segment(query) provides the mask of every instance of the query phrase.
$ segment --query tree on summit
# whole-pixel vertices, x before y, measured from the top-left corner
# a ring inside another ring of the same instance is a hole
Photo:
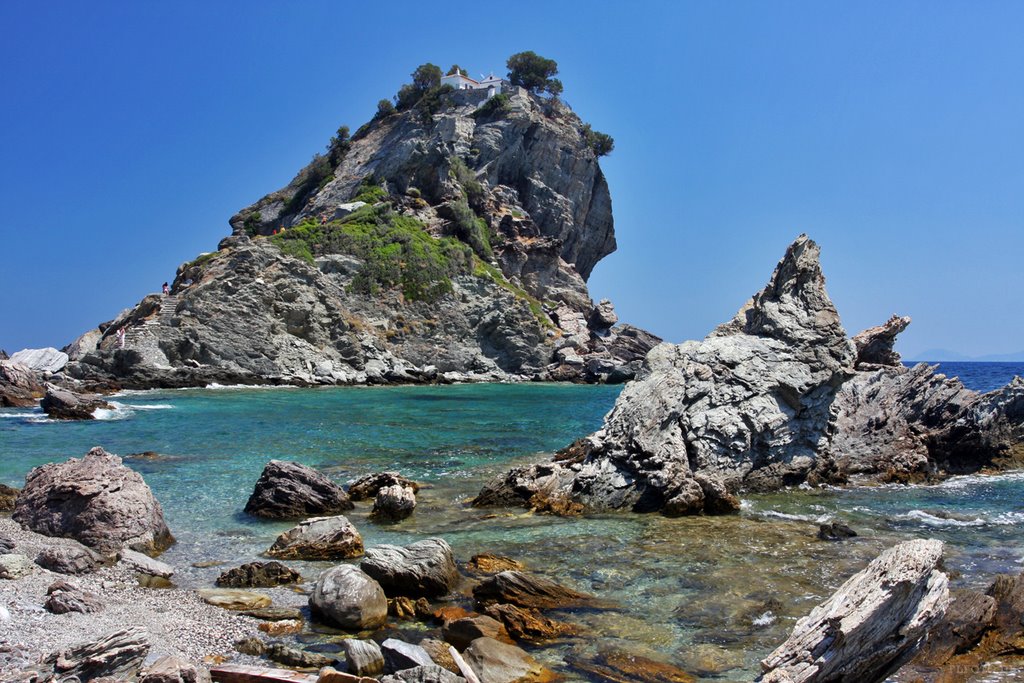
[[[531,51],[525,51],[513,55],[507,59],[508,78],[512,85],[520,86],[535,94],[545,92],[555,97],[561,94],[563,87],[561,81],[554,77],[558,72],[558,66],[556,61],[542,57]]]
[[[460,74],[464,76],[468,76],[468,72],[457,64],[453,64],[448,71],[446,75],[451,75]]]

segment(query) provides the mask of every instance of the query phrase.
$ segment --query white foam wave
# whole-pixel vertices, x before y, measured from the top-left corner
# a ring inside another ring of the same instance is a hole
[[[123,404],[125,408],[133,410],[161,410],[172,409],[175,407],[170,404]]]
[[[752,620],[752,624],[756,627],[762,627],[770,625],[776,621],[775,615],[770,611],[766,611],[761,615]]]
[[[940,527],[974,527],[986,525],[988,521],[981,517],[977,517],[973,519],[959,519],[932,514],[922,510],[915,509],[895,517],[898,520],[920,522],[929,526]]]
[[[113,407],[112,409],[98,408],[92,412],[94,419],[101,421],[121,420],[126,418],[133,414],[133,410],[124,404],[114,401],[109,402]]]
[[[264,384],[260,385],[235,384],[229,385],[224,385],[217,383],[209,383],[204,388],[208,390],[254,390],[259,389],[263,390],[270,389],[297,389],[302,387],[291,385],[268,385]],[[194,388],[182,388],[185,389],[196,389]]]
[[[764,510],[754,513],[764,517],[779,519],[790,521],[797,521],[812,522],[820,524],[830,521],[833,517],[829,514],[817,515],[788,513],[775,510]]]
[[[1012,471],[995,474],[980,474],[955,476],[937,485],[938,488],[959,489],[1001,481],[1015,481],[1024,480],[1024,471]]]

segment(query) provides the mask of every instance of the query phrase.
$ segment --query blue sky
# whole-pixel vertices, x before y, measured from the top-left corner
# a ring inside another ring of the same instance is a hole
[[[5,97],[0,112],[0,232],[0,349],[64,344],[172,279],[177,265],[217,246],[233,213],[290,180],[342,123],[355,129],[425,61],[502,74],[507,56],[528,48],[558,61],[566,99],[595,128],[615,136],[616,149],[602,164],[611,186],[619,250],[598,265],[591,279],[592,296],[612,298],[621,318],[675,341],[703,336],[763,286],[788,243],[803,231],[820,243],[830,291],[851,334],[899,312],[915,318],[899,344],[907,355],[938,346],[973,355],[1024,351],[1024,40],[1024,2],[653,2],[379,3],[305,2],[45,3],[8,0],[0,5],[0,82]]]

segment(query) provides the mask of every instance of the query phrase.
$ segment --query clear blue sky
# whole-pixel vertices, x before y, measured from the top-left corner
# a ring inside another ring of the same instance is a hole
[[[851,334],[899,312],[915,318],[899,345],[906,354],[941,346],[972,355],[1024,351],[1024,2],[451,2],[436,3],[248,2],[54,2],[7,0],[1,4],[0,208],[0,348],[60,346],[170,281],[178,264],[216,247],[233,212],[286,183],[344,122],[355,129],[425,61],[502,74],[507,56],[528,49],[558,60],[567,100],[584,119],[616,138],[615,152],[601,163],[611,185],[619,250],[598,265],[590,282],[593,297],[613,299],[621,318],[675,341],[701,337],[761,288],[790,240],[805,231],[821,244],[830,291]]]

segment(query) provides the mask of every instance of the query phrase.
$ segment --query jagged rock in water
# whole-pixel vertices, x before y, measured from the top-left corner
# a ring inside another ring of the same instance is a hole
[[[732,321],[718,327],[704,341],[657,345],[647,356],[640,378],[626,386],[601,429],[584,442],[584,460],[566,465],[556,463],[516,469],[485,487],[474,503],[478,505],[525,503],[538,493],[577,501],[589,509],[664,510],[675,515],[736,509],[727,491],[739,487],[766,489],[802,480],[814,469],[816,450],[828,424],[830,404],[843,380],[853,372],[854,352],[824,287],[817,244],[802,235],[790,246],[765,289],[744,306]]]
[[[309,605],[313,613],[342,628],[356,631],[372,629],[384,624],[387,617],[387,600],[384,592],[379,583],[358,568],[350,565],[338,565],[322,573],[309,600]]]
[[[72,543],[48,546],[42,549],[35,558],[35,563],[44,568],[57,573],[76,575],[94,572],[105,562],[105,558],[82,544]]]
[[[883,552],[863,570],[849,579],[827,600],[798,622],[788,639],[761,662],[763,683],[812,683],[816,681],[854,680],[868,683],[882,680],[910,658],[932,625],[942,618],[950,602],[948,579],[938,568],[944,546],[939,540],[919,540],[903,542]]]
[[[490,604],[484,611],[490,616],[500,621],[512,638],[534,644],[546,642],[563,636],[577,633],[578,629],[571,624],[556,621],[545,616],[536,609],[519,607],[509,604]]]
[[[88,591],[84,591],[78,587],[63,580],[57,580],[47,590],[47,598],[43,606],[50,612],[56,614],[64,614],[70,612],[91,613],[102,609],[103,605],[98,596]]]
[[[68,362],[69,358],[67,354],[51,347],[37,349],[25,349],[10,355],[10,361],[26,367],[35,372],[42,373],[56,373],[61,371]]]
[[[245,512],[255,516],[279,519],[300,518],[312,515],[328,515],[346,511],[354,507],[343,489],[323,474],[300,463],[277,460],[271,460],[265,467],[245,507]]]
[[[829,523],[824,523],[819,526],[819,530],[817,536],[820,540],[831,541],[838,541],[858,536],[857,533],[847,525],[841,522],[833,522]]]
[[[653,660],[643,656],[617,649],[606,648],[599,651],[594,659],[584,659],[580,657],[570,658],[569,662],[573,668],[586,674],[594,680],[611,681],[626,681],[642,683],[696,683],[696,677],[670,664]]]
[[[364,553],[363,539],[355,527],[345,516],[316,517],[304,520],[296,526],[281,534],[267,551],[268,555],[281,559],[306,560],[336,560],[357,557]]]
[[[35,468],[27,474],[25,486],[18,498],[12,518],[26,528],[44,535],[70,537],[99,552],[109,554],[126,547],[146,553],[156,553],[170,546],[175,541],[166,525],[161,507],[140,475],[122,464],[120,458],[97,447],[92,449],[82,459],[72,458],[63,463],[52,463]]]
[[[524,565],[520,562],[514,559],[489,553],[483,553],[472,556],[466,566],[466,570],[472,574],[490,575],[509,570],[521,571],[525,569]]]
[[[210,674],[204,667],[193,665],[173,655],[166,655],[159,658],[142,671],[139,678],[139,683],[210,683],[211,679]]]
[[[910,316],[903,316],[893,315],[885,324],[867,329],[854,336],[852,340],[856,348],[857,356],[856,363],[859,369],[864,365],[877,365],[900,366],[900,356],[894,349],[894,345],[897,335],[904,331],[911,321]]]
[[[217,586],[242,588],[253,587],[269,587],[294,583],[301,580],[301,575],[296,571],[276,561],[269,562],[257,562],[247,563],[235,568],[222,572],[215,582]]]
[[[416,499],[412,488],[399,485],[384,486],[377,492],[371,513],[371,517],[380,520],[398,521],[409,517],[413,512],[416,506]]]
[[[46,388],[46,392],[40,404],[41,407],[48,416],[54,419],[81,420],[88,420],[95,419],[95,410],[104,409],[110,410],[114,408],[111,404],[98,397],[80,394],[48,384]]]
[[[414,494],[419,491],[419,484],[403,476],[397,472],[388,471],[370,474],[359,478],[350,485],[347,493],[352,501],[372,500],[381,489],[387,486],[398,486],[411,488]]]
[[[548,579],[517,571],[505,571],[489,577],[473,588],[473,596],[478,604],[485,606],[497,603],[507,603],[524,608],[551,609],[582,606],[594,606],[594,597],[568,588]]]
[[[150,644],[142,631],[134,630],[123,630],[111,634],[94,642],[74,646],[50,655],[42,663],[51,670],[58,680],[67,680],[73,677],[83,681],[106,677],[118,679],[132,679],[141,667],[150,649]]]
[[[398,546],[385,544],[368,549],[359,567],[379,583],[387,594],[394,596],[398,595],[416,598],[421,597],[435,597],[445,595],[455,587],[459,577],[452,550],[447,542],[439,538],[430,538],[404,546]]]
[[[610,193],[582,121],[565,105],[512,87],[507,107],[491,111],[472,93],[458,92],[442,97],[438,111],[428,120],[416,108],[374,119],[350,139],[338,139],[286,187],[265,196],[230,219],[233,231],[214,251],[180,267],[169,297],[153,296],[77,342],[67,372],[77,378],[116,382],[127,387],[203,385],[209,383],[365,384],[558,377],[549,370],[560,334],[549,313],[560,306],[587,317],[595,310],[585,282],[596,263],[615,249]],[[582,332],[581,356],[599,355],[610,363],[588,374],[574,370],[569,379],[623,381],[637,370],[646,340],[616,326],[611,306],[601,303],[592,330]],[[345,231],[355,224],[377,242],[368,248]],[[114,330],[128,328],[126,348],[118,348]],[[396,245],[404,253],[392,260],[385,258]]]
[[[46,389],[37,373],[24,365],[8,360],[0,360],[0,407],[30,407],[35,405],[36,400],[44,396]]]

